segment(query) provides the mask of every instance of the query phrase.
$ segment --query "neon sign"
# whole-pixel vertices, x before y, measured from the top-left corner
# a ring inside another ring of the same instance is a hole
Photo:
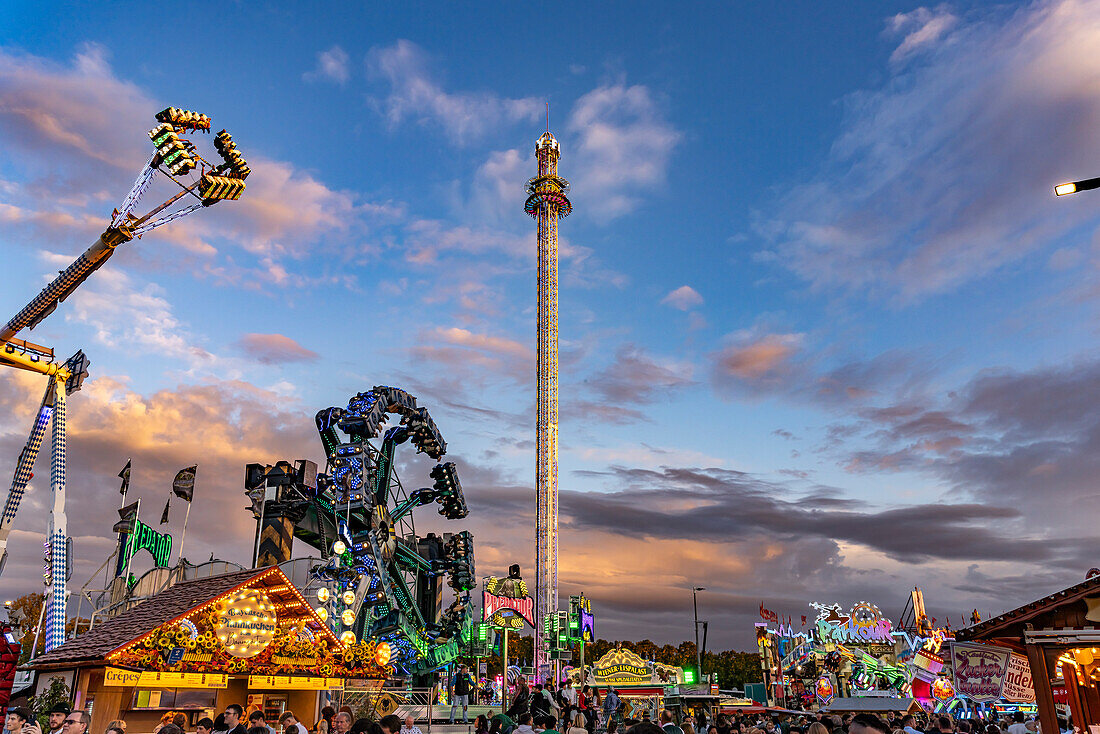
[[[133,532],[128,535],[123,552],[120,556],[117,568],[119,575],[125,570],[131,558],[139,551],[146,550],[151,554],[157,567],[169,567],[172,545],[172,536],[166,533],[159,533],[140,520],[136,520]]]
[[[486,592],[483,594],[484,606],[484,618],[488,620],[502,610],[511,610],[518,614],[530,625],[534,627],[533,602],[532,597],[514,598],[499,596]]]
[[[819,614],[815,621],[821,641],[826,642],[859,644],[876,643],[893,643],[892,624],[874,604],[862,601],[853,605],[850,611],[845,614],[839,604],[828,605],[811,602],[810,606],[818,610]]]

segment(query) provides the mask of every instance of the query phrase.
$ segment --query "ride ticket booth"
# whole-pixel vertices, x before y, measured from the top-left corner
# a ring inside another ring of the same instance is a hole
[[[112,719],[126,720],[128,734],[151,733],[165,712],[183,712],[192,728],[203,716],[212,718],[234,702],[247,712],[262,710],[269,725],[274,725],[283,711],[292,710],[307,727],[318,719],[321,707],[333,693],[342,690],[346,679],[384,679],[388,675],[389,649],[385,643],[361,642],[342,644],[277,566],[212,576],[179,583],[96,626],[84,634],[35,659],[28,667],[37,673],[40,690],[55,675],[71,680],[71,705],[89,711],[92,731],[103,731]]]

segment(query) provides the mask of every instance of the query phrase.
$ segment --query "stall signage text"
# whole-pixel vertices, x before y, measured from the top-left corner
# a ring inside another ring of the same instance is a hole
[[[820,612],[815,622],[821,642],[833,642],[853,644],[882,643],[892,644],[893,640],[892,624],[875,605],[865,602],[859,602],[845,613],[839,604],[829,604],[813,603],[809,604]]]
[[[964,695],[978,702],[995,700],[1001,697],[1002,686],[1011,656],[1011,651],[993,646],[965,643],[951,643],[951,657],[953,665],[954,688],[957,694]]]
[[[105,669],[104,680],[104,686],[129,686],[155,688],[160,687],[193,688],[214,688],[225,689],[228,685],[228,675],[217,673],[190,673],[146,671],[133,671],[109,666]]]
[[[484,619],[488,620],[496,613],[501,610],[512,610],[521,616],[529,625],[534,626],[533,601],[532,597],[514,598],[499,596],[485,592],[483,596],[484,602]]]
[[[248,679],[248,685],[250,689],[277,690],[320,690],[343,689],[345,679],[326,677],[263,675],[250,675]]]
[[[1030,666],[1028,659],[1025,655],[1013,652],[1010,659],[1007,672],[1004,679],[1001,697],[1010,701],[1031,703],[1035,701],[1035,694]]]

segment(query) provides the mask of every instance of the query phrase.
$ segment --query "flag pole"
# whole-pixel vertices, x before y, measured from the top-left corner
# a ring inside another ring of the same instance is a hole
[[[179,549],[179,557],[178,562],[182,564],[184,559],[183,552],[187,529],[189,515],[192,503],[189,501],[187,504],[187,508],[185,512],[185,520],[181,537]]]
[[[140,506],[141,497],[137,501],[137,506],[134,517],[135,519],[135,526],[132,530],[127,539],[125,550],[127,554],[127,561],[125,571],[123,576],[124,582],[124,591],[129,591],[129,586],[130,568],[133,555],[130,551],[136,529],[137,522],[139,522]]]

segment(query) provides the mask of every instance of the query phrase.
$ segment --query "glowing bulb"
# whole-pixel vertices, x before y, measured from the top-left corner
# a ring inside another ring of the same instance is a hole
[[[337,540],[333,543],[332,550],[335,555],[342,555],[346,551],[346,547],[345,543],[341,540]]]
[[[351,626],[355,621],[355,614],[350,610],[345,610],[341,616],[341,620],[345,626]]]
[[[355,637],[354,633],[349,630],[342,633],[340,638],[341,642],[345,645],[350,645],[355,643]]]
[[[325,603],[329,600],[330,596],[330,591],[326,587],[322,587],[317,590],[317,595],[318,602]]]
[[[391,657],[392,651],[390,646],[387,642],[382,642],[377,645],[375,652],[375,660],[378,666],[383,666],[387,665]]]
[[[1055,187],[1055,192],[1057,196],[1061,196],[1076,193],[1077,188],[1075,183],[1063,183]]]
[[[323,607],[317,607],[315,612],[319,618],[323,621],[327,620],[328,614],[327,610]]]
[[[355,593],[350,590],[343,592],[341,599],[345,605],[350,605],[354,603],[355,599]]]

